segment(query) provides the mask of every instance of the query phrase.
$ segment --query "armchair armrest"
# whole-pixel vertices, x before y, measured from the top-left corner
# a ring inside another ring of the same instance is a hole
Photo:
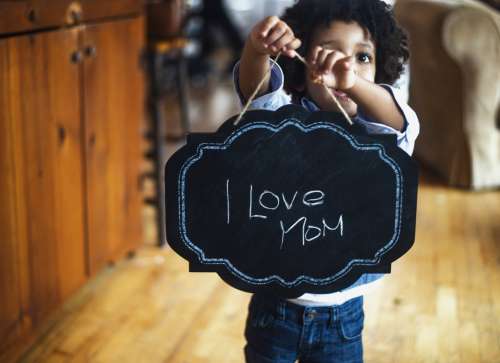
[[[443,24],[442,35],[443,46],[454,61],[458,64],[462,74],[463,82],[463,104],[462,108],[463,116],[462,130],[467,136],[471,160],[471,187],[476,188],[500,185],[500,127],[497,123],[500,101],[500,14],[487,7],[478,4],[474,6],[461,6],[452,10],[445,19]]]

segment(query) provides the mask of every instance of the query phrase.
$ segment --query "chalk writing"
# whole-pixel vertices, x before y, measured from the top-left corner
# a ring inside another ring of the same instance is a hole
[[[343,215],[341,214],[338,221],[337,225],[333,228],[329,226],[324,218],[322,217],[321,226],[316,226],[311,224],[307,224],[308,220],[305,216],[300,218],[295,222],[287,229],[285,229],[284,224],[282,220],[280,220],[280,225],[282,233],[280,249],[284,249],[285,236],[298,224],[302,223],[302,232],[301,230],[302,245],[305,246],[305,243],[313,241],[321,237],[324,238],[326,237],[326,232],[339,230],[339,234],[342,238],[343,234]],[[311,231],[316,232],[316,234],[311,237],[307,237]]]
[[[343,237],[344,231],[344,225],[343,214],[340,214],[334,227],[324,216],[319,223],[312,223],[309,216],[302,216],[292,223],[287,225],[281,217],[279,224],[281,233],[280,250],[284,249],[287,236],[293,232],[296,237],[296,230],[300,231],[300,242],[303,247],[307,242],[311,242],[321,238],[326,238],[328,232],[336,231],[340,237]],[[277,193],[266,189],[259,193],[254,197],[254,188],[252,184],[249,185],[248,210],[248,220],[257,219],[263,220],[268,219],[269,213],[279,211],[280,207],[282,212],[291,211],[294,207],[299,191],[295,191],[293,194]],[[322,190],[310,190],[302,194],[302,205],[308,208],[320,206],[324,204],[326,195]],[[231,206],[230,187],[230,180],[226,179],[226,206],[227,212],[226,219],[226,223],[230,225],[230,210]]]

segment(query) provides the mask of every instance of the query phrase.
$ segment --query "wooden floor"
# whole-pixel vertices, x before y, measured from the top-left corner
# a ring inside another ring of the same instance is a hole
[[[500,363],[500,191],[475,193],[451,189],[443,186],[424,171],[419,194],[416,244],[410,251],[393,265],[393,272],[383,280],[379,287],[365,298],[366,320],[364,334],[365,362],[386,362]],[[187,263],[168,249],[159,250],[147,245],[133,258],[119,263],[103,272],[72,299],[47,327],[46,332],[23,357],[23,362],[119,362],[224,363],[243,362],[243,329],[249,295],[228,287],[214,274],[188,273]],[[227,85],[211,93],[213,97],[203,97],[203,103],[194,105],[194,130],[212,129],[234,111],[234,104],[228,96],[232,90]]]

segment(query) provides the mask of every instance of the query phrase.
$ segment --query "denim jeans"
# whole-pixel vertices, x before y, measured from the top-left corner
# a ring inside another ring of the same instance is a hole
[[[245,347],[245,357],[247,363],[293,363],[298,359],[300,363],[363,363],[362,333],[364,321],[363,302],[362,296],[350,300],[341,305],[322,307],[305,307],[291,303],[279,298],[255,294],[250,301],[245,333],[247,343]]]

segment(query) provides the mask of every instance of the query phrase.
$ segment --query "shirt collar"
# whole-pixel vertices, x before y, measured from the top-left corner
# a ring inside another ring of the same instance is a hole
[[[319,107],[312,101],[305,97],[302,97],[300,101],[301,105],[307,110],[310,112],[318,111],[319,109]]]

